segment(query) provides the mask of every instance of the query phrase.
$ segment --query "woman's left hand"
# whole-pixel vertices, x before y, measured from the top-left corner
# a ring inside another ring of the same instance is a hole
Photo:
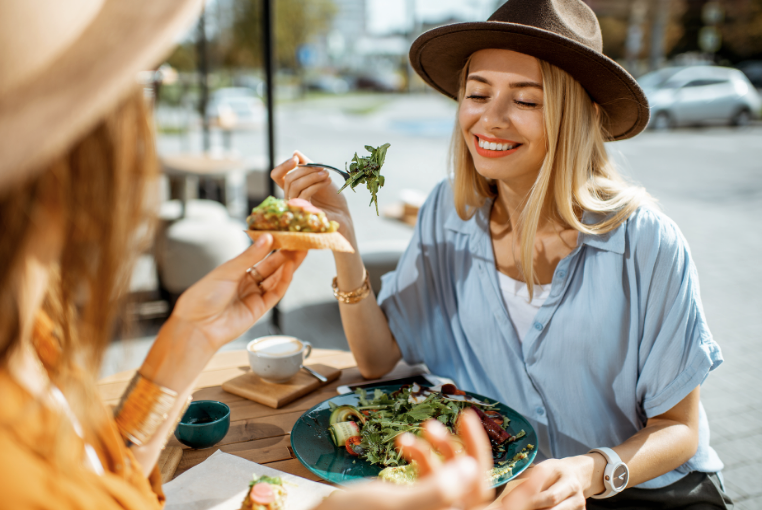
[[[509,510],[551,509],[558,510],[584,510],[586,506],[586,492],[593,494],[591,484],[592,473],[595,468],[594,458],[588,455],[547,460],[531,468],[519,478],[525,480],[522,484],[508,494],[502,501],[502,509]]]
[[[219,348],[243,334],[284,296],[294,273],[306,256],[307,252],[276,251],[268,256],[272,243],[272,235],[266,234],[257,239],[256,243],[237,257],[217,267],[183,293],[177,302],[172,315],[194,326],[208,343],[211,351],[216,352]]]
[[[140,371],[142,375],[157,384],[179,391],[190,385],[212,356],[219,348],[243,334],[282,298],[288,288],[295,270],[305,258],[307,252],[290,252],[278,251],[270,254],[273,238],[267,233],[240,255],[216,268],[184,292],[178,300],[172,314],[161,330]]]

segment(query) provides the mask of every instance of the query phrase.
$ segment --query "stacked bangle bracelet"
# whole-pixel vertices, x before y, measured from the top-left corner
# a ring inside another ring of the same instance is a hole
[[[178,397],[178,393],[170,389],[158,385],[144,378],[137,372],[122,397],[121,401],[114,411],[115,420],[118,428],[125,440],[132,444],[140,446],[149,441],[167,418]]]
[[[371,287],[368,273],[365,270],[365,275],[363,283],[360,287],[352,291],[346,292],[341,292],[338,287],[337,277],[334,277],[332,285],[335,298],[340,302],[346,304],[354,304],[366,298],[371,293]]]

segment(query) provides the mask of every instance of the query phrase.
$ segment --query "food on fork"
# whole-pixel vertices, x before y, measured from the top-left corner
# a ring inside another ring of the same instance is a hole
[[[380,188],[385,184],[385,178],[380,173],[381,168],[384,163],[387,150],[391,145],[387,143],[376,148],[366,145],[364,148],[370,152],[370,156],[358,156],[356,152],[347,170],[350,176],[339,191],[340,194],[348,185],[354,192],[354,188],[360,184],[365,183],[371,195],[371,200],[369,205],[375,204],[377,215],[379,214],[378,208],[377,193]]]
[[[240,510],[283,510],[285,507],[286,490],[280,477],[271,477],[265,476],[257,477],[255,475],[253,481],[249,484],[249,489],[241,505]]]
[[[325,213],[306,200],[300,199],[292,199],[288,201],[270,196],[259,205],[253,209],[251,214],[247,219],[248,227],[247,233],[253,241],[265,233],[270,233],[274,239],[272,249],[298,250],[321,249],[329,249],[340,252],[355,252],[350,243],[337,231],[340,225],[336,222],[328,220]]]

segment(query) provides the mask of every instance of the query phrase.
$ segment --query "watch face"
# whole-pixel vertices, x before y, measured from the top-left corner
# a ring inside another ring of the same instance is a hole
[[[613,473],[612,480],[612,485],[614,489],[618,491],[622,490],[626,487],[628,480],[628,476],[629,476],[627,467],[623,464],[619,464],[615,469]]]

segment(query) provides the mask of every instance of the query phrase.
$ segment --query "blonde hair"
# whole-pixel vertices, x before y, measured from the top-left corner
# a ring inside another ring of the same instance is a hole
[[[583,87],[566,72],[555,66],[538,59],[541,68],[543,84],[543,114],[546,136],[547,152],[534,185],[526,198],[522,212],[514,228],[519,242],[518,266],[528,286],[530,299],[533,295],[533,286],[537,283],[533,263],[534,242],[539,221],[544,212],[551,214],[553,220],[585,234],[600,235],[614,230],[630,216],[643,203],[652,200],[643,188],[632,185],[624,180],[608,157],[604,144],[610,137],[605,128],[604,112],[596,106]],[[460,217],[466,221],[489,199],[497,198],[497,188],[494,182],[478,173],[457,121],[451,144],[450,162],[453,169],[453,187],[455,207]],[[580,220],[583,210],[604,215],[603,221],[588,225]],[[470,58],[462,72],[458,102],[463,100]]]
[[[44,336],[52,336],[54,347],[38,353],[53,383],[64,392],[88,435],[92,435],[105,416],[97,394],[96,382],[104,352],[112,337],[114,320],[129,283],[132,265],[138,253],[138,230],[150,225],[151,215],[146,206],[146,188],[156,174],[156,163],[150,118],[141,89],[112,109],[92,130],[71,146],[36,177],[0,193],[0,366],[4,367],[22,339],[22,314],[30,312],[19,306],[20,289],[14,281],[26,254],[24,248],[38,221],[46,221],[37,214],[46,199],[54,198],[61,206],[64,241],[59,261],[52,269],[43,307],[44,315],[37,321],[49,323]]]

